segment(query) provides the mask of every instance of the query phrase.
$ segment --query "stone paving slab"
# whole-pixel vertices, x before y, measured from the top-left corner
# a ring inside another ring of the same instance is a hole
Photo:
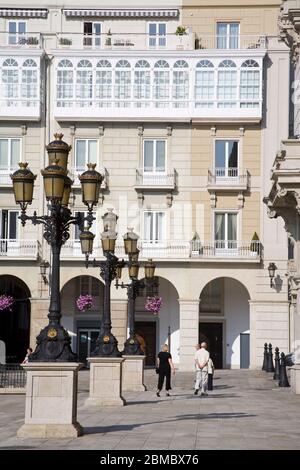
[[[23,422],[25,397],[20,395],[0,395],[0,449],[84,449],[109,450],[113,449],[126,450],[153,450],[226,449],[300,449],[300,396],[293,395],[290,389],[279,389],[270,375],[261,371],[235,370],[216,371],[214,383],[215,388],[207,397],[193,396],[194,373],[177,373],[173,382],[172,396],[167,398],[163,392],[160,398],[156,397],[155,391],[157,376],[152,370],[147,370],[145,375],[147,391],[126,393],[127,406],[116,408],[91,408],[84,405],[88,392],[88,371],[79,372],[78,420],[84,429],[84,435],[77,439],[21,439],[16,437],[16,432]]]

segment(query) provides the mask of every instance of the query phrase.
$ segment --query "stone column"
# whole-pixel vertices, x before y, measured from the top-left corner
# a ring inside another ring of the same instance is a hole
[[[124,360],[123,358],[105,357],[93,357],[87,359],[90,364],[90,388],[89,397],[85,403],[86,405],[101,406],[122,406],[126,404],[125,400],[122,396],[122,367]]]
[[[291,374],[290,379],[290,383],[292,391],[296,394],[300,394],[300,366],[299,364],[295,364],[290,370]]]
[[[195,371],[194,360],[195,350],[195,346],[199,341],[199,299],[195,300],[189,300],[179,299],[180,309],[180,349],[179,358],[180,360],[179,369],[183,371]]]
[[[78,371],[82,366],[82,364],[76,363],[36,363],[32,362],[23,366],[27,373],[26,395],[25,408],[25,422],[17,432],[17,436],[23,438],[73,438],[82,435],[82,429],[80,425],[77,421],[77,397]]]
[[[144,366],[145,356],[123,355],[124,360],[122,368],[122,391],[145,391],[146,389],[144,382]]]

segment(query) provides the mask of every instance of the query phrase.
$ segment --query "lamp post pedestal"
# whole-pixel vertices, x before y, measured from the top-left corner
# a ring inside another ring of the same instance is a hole
[[[90,377],[89,398],[85,401],[85,405],[100,406],[124,406],[126,402],[122,395],[122,379],[124,358],[116,357],[92,357],[87,359],[90,364]]]
[[[146,387],[144,384],[144,365],[145,355],[122,355],[125,360],[123,364],[122,383],[122,391],[146,391]]]
[[[82,428],[77,421],[77,397],[78,371],[84,365],[79,363],[63,362],[31,362],[23,366],[27,373],[26,397],[25,406],[25,422],[17,432],[17,436],[21,438],[72,438],[77,437],[83,434]]]
[[[300,394],[300,364],[295,364],[295,365],[291,367],[290,372],[291,373],[290,380],[292,391],[292,392],[296,394]]]

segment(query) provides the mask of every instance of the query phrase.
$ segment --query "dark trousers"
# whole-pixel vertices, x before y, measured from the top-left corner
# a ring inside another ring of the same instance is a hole
[[[213,390],[213,374],[208,374],[208,390],[211,391]]]
[[[165,370],[159,369],[158,385],[157,388],[160,392],[162,390],[164,381],[164,378],[166,378],[166,391],[171,390],[171,383],[170,385],[171,377],[171,369],[167,370]]]

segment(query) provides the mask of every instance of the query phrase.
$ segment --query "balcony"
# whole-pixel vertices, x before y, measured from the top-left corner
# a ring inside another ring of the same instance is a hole
[[[79,175],[80,175],[87,170],[87,168],[82,166],[83,167],[78,167],[72,166],[74,167],[70,167],[68,176],[74,181],[73,186],[75,188],[81,188],[81,184],[79,179]],[[109,174],[106,168],[100,168],[96,167],[96,170],[103,175],[104,178],[101,185],[101,190],[105,190],[109,188],[108,187]]]
[[[181,260],[194,262],[199,261],[224,262],[252,262],[256,263],[260,262],[262,255],[262,248],[260,242],[217,241],[213,242],[187,241],[165,240],[159,241],[139,240],[138,245],[140,252],[140,259],[144,260],[150,258],[177,262]],[[81,252],[80,244],[78,240],[68,240],[62,249],[61,256],[62,260],[75,260],[83,262],[84,258]],[[98,240],[94,242],[94,250],[91,257],[99,258],[103,258],[101,242]],[[116,256],[121,257],[126,257],[122,240],[117,240],[116,247]]]
[[[59,50],[107,51],[109,53],[112,51],[127,51],[147,50],[151,51],[158,50],[194,50],[195,46],[195,38],[194,33],[188,31],[187,33],[181,36],[175,35],[175,33],[163,35],[150,35],[143,33],[122,32],[118,33],[94,34],[89,35],[80,33],[61,33],[57,34],[56,47]]]
[[[169,173],[163,171],[159,171],[158,168],[156,172],[150,171],[153,170],[149,168],[136,169],[136,178],[135,189],[138,190],[148,189],[149,190],[167,190],[171,191],[175,189],[177,185],[177,174],[176,169]]]
[[[17,167],[13,168],[4,168],[0,167],[0,187],[11,187],[12,189],[12,182],[10,176],[13,172],[17,170]]]
[[[43,44],[42,41],[42,35],[39,33],[16,33],[0,32],[0,49],[9,49],[10,52],[13,49],[31,50],[34,49],[41,49]]]
[[[12,240],[4,239],[0,239],[0,260],[5,258],[12,259],[23,260],[30,259],[34,260],[38,258],[39,253],[40,249],[40,243],[36,240],[30,240],[16,239]]]
[[[209,49],[228,50],[233,51],[237,50],[254,49],[267,49],[267,39],[266,35],[245,35],[231,36],[227,35],[221,36],[214,35],[212,36],[207,35],[203,36],[199,36],[196,40],[196,49]]]
[[[218,190],[221,191],[245,191],[248,189],[250,182],[250,177],[248,171],[244,171],[239,168],[215,168],[213,171],[209,170],[208,171],[207,189],[214,191]]]

